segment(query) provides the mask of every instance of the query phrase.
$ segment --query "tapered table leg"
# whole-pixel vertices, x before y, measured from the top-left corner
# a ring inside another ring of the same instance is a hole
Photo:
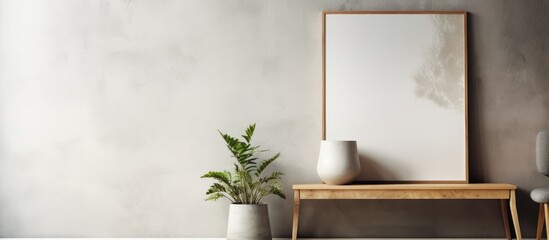
[[[294,198],[293,221],[292,236],[292,240],[297,240],[298,226],[299,221],[300,201],[300,194],[299,190],[294,190]]]
[[[510,229],[508,214],[508,205],[507,200],[503,199],[501,199],[500,202],[501,202],[501,206],[503,221],[505,231],[505,235],[507,240],[512,240]]]
[[[515,190],[511,190],[510,193],[510,201],[509,201],[511,213],[512,218],[515,231],[517,240],[522,240],[521,232],[520,227],[517,209],[516,206],[516,195]]]

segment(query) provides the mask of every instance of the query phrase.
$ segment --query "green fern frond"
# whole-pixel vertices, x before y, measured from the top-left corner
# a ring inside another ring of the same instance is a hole
[[[251,125],[245,130],[246,137],[245,135],[245,138],[243,134],[243,137],[247,140],[245,141],[250,142],[252,137],[255,130],[256,125],[255,123]]]
[[[257,169],[256,174],[256,176],[260,176],[265,169],[280,156],[280,153],[278,153],[272,157],[268,159],[263,161],[259,166]]]
[[[268,151],[260,149],[260,146],[252,146],[251,141],[257,125],[253,124],[248,126],[242,136],[243,140],[231,136],[218,131],[225,143],[227,148],[231,153],[231,156],[236,160],[233,173],[226,171],[212,171],[205,174],[200,178],[211,178],[217,181],[211,185],[207,192],[207,201],[214,201],[224,197],[237,204],[256,204],[261,203],[262,199],[267,196],[272,194],[285,199],[280,180],[283,173],[276,171],[265,177],[259,176],[265,172],[266,168],[280,156],[280,152],[270,158],[259,162],[258,153]]]
[[[221,193],[214,193],[216,194],[212,194],[208,196],[205,200],[208,201],[215,201],[223,197],[226,197]]]
[[[284,193],[283,194],[282,189],[278,188],[274,188],[273,190],[272,188],[272,194],[276,195],[284,199],[286,199],[286,197]]]
[[[219,181],[224,183],[230,185],[230,176],[227,171],[219,172],[221,171],[211,171],[200,177],[203,178],[212,178]]]

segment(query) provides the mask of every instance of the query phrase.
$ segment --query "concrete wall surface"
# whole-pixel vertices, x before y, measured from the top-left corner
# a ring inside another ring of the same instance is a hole
[[[63,0],[0,0],[0,237],[224,237],[229,202],[203,202],[210,181],[199,178],[206,171],[232,168],[232,162],[216,129],[239,135],[249,123],[257,123],[256,143],[283,155],[272,167],[285,173],[283,181],[288,199],[268,198],[273,237],[288,237],[291,233],[292,204],[291,184],[317,182],[316,165],[321,134],[321,12],[325,10],[461,10],[469,12],[469,131],[470,157],[469,170],[471,182],[506,182],[518,185],[518,209],[524,237],[534,237],[537,206],[528,196],[530,189],[549,185],[549,178],[537,173],[534,161],[534,139],[538,131],[549,124],[549,0],[492,0],[476,1],[454,0],[379,0],[357,1],[307,0],[103,0],[84,1]],[[499,237],[504,237],[499,202],[495,201],[305,201],[302,205],[300,237]]]

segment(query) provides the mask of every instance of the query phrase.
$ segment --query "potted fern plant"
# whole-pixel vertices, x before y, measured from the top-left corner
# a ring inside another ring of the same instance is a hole
[[[252,124],[246,129],[244,134],[241,139],[219,132],[231,154],[235,161],[233,171],[211,171],[203,175],[201,178],[210,178],[216,181],[210,187],[206,193],[207,196],[206,201],[214,201],[222,198],[226,198],[231,202],[229,210],[229,215],[227,233],[227,240],[272,240],[267,205],[263,203],[263,199],[270,195],[275,195],[285,199],[285,198],[280,180],[283,173],[275,170],[267,175],[266,168],[280,156],[280,152],[268,158],[260,158],[259,153],[266,152],[267,150],[260,149],[260,146],[254,146],[251,142],[255,129],[256,125]]]

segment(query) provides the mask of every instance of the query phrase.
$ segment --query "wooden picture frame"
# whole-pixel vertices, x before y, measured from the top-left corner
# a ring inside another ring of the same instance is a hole
[[[468,138],[467,61],[467,12],[461,11],[325,11],[322,16],[322,140],[357,140],[362,169],[362,173],[357,180],[367,182],[424,183],[468,183]],[[389,99],[382,95],[396,94]],[[415,88],[410,87],[412,80]],[[386,92],[381,89],[393,89]]]

